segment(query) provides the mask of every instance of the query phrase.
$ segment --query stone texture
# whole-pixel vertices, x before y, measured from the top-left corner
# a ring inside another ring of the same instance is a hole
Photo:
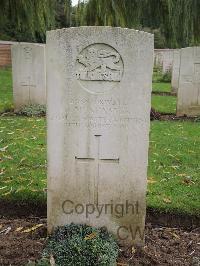
[[[154,64],[156,67],[160,67],[163,73],[166,73],[167,71],[171,71],[173,62],[173,55],[174,49],[155,49],[154,52]]]
[[[189,48],[185,48],[181,49],[180,70],[179,85],[178,92],[177,111],[177,115],[180,116],[184,115],[191,116],[196,116],[200,115],[200,47],[187,47]]]
[[[46,103],[46,81],[45,58],[45,45],[41,44],[21,43],[12,45],[11,49],[12,55],[12,65],[13,85],[14,105],[16,112],[22,107],[26,105],[34,104],[38,104],[45,105]]]
[[[146,193],[148,152],[153,58],[153,36],[148,33],[127,29],[107,27],[80,27],[47,32],[47,66],[48,140],[48,229],[50,233],[55,226],[71,223],[85,223],[95,226],[105,226],[124,243],[142,244],[146,210],[145,197]]]
[[[179,49],[175,50],[174,49],[173,56],[172,74],[172,81],[171,79],[172,91],[173,93],[177,93],[178,89],[179,78],[180,64],[180,56],[181,50]]]

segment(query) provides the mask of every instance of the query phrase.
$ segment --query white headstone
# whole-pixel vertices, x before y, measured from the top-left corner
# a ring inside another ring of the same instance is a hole
[[[46,81],[45,58],[45,45],[41,44],[20,43],[18,44],[12,45],[11,49],[12,53],[12,66],[13,84],[14,106],[17,112],[22,106],[33,104],[37,104],[46,105]]]
[[[181,49],[181,56],[179,84],[178,92],[177,111],[177,115],[181,116],[182,115],[192,116],[196,116],[200,115],[200,47],[187,47],[189,48],[185,48]]]
[[[175,50],[174,49],[173,55],[173,59],[172,74],[172,78],[171,82],[172,88],[172,92],[177,93],[178,89],[179,78],[180,66],[180,54],[181,50],[179,49]]]
[[[167,71],[171,71],[172,67],[173,59],[173,49],[155,49],[154,52],[154,64],[156,67],[160,67],[163,73],[166,73]]]
[[[55,226],[72,223],[86,223],[96,227],[104,226],[118,237],[122,242],[139,244],[143,242],[146,206],[145,201],[147,179],[147,172],[151,95],[152,70],[153,66],[153,36],[148,33],[127,29],[107,27],[82,27],[64,29],[47,32],[47,66],[48,140],[48,229],[50,233]]]

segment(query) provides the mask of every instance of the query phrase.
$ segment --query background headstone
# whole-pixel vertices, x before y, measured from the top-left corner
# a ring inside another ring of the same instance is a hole
[[[187,47],[189,48],[185,48],[181,49],[180,70],[179,85],[178,92],[177,111],[177,115],[179,116],[183,115],[192,116],[196,116],[200,115],[200,47]]]
[[[12,68],[13,84],[14,106],[17,112],[22,106],[33,104],[37,104],[46,105],[46,81],[45,58],[45,45],[41,44],[20,43],[18,44],[12,45],[11,49],[12,53]]]
[[[173,55],[173,59],[172,74],[172,78],[171,82],[172,90],[173,93],[177,93],[178,89],[179,78],[180,66],[180,56],[181,50],[179,49],[175,50],[174,49]]]
[[[148,152],[152,78],[153,66],[153,36],[148,33],[127,29],[107,27],[82,27],[64,29],[47,32],[47,66],[48,140],[48,229],[50,233],[55,226],[72,223],[88,223],[93,226],[105,226],[123,242],[138,244],[143,243],[146,206],[145,201],[146,193]],[[88,208],[90,213],[86,213]]]
[[[162,71],[162,73],[166,73],[167,71],[171,71],[173,62],[173,53],[174,49],[154,49],[154,65],[155,67],[159,67]]]

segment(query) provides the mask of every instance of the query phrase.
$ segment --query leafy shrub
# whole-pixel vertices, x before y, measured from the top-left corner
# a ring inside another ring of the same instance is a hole
[[[97,229],[86,225],[79,225],[71,224],[66,226],[57,227],[52,235],[48,238],[46,246],[43,253],[43,260],[52,256],[55,260],[56,265],[61,266],[93,266],[91,265],[100,266],[112,266],[116,265],[116,261],[118,254],[118,247],[116,242],[113,236],[104,228]]]
[[[171,82],[172,72],[171,74],[171,69],[170,69],[164,73],[162,73],[162,69],[158,66],[156,67],[154,67],[153,80],[153,82]]]
[[[172,75],[171,70],[169,70],[165,72],[162,76],[160,81],[163,82],[171,82],[171,79]]]
[[[35,116],[45,116],[46,112],[46,107],[43,105],[35,104],[31,104],[33,105],[28,105],[23,107],[18,113],[18,114],[23,115],[30,117]]]

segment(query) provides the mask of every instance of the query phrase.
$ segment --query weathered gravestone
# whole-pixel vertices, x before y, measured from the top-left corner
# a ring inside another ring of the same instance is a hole
[[[159,67],[162,71],[162,73],[167,73],[165,72],[171,71],[172,67],[173,59],[173,49],[155,49],[154,52],[154,63],[155,67]]]
[[[119,240],[129,243],[139,244],[143,242],[143,236],[146,206],[145,204],[148,152],[150,107],[151,101],[151,88],[153,61],[153,35],[129,29],[106,27],[80,27],[51,31],[47,33],[47,66],[48,140],[48,229],[50,233],[55,226],[71,223],[86,223],[96,227],[104,226],[117,236]]]
[[[175,51],[174,49],[173,56],[172,75],[172,81],[171,79],[172,92],[177,93],[178,89],[179,78],[180,66],[180,55],[181,51],[180,49],[176,49]]]
[[[12,52],[12,66],[13,84],[14,106],[17,112],[22,106],[33,104],[37,104],[46,105],[46,81],[45,58],[45,45],[41,44],[21,43],[12,46],[11,50]]]
[[[182,115],[192,116],[196,116],[200,115],[200,47],[187,47],[189,48],[185,48],[181,49],[180,70],[179,85],[178,92],[177,111],[177,115],[181,116]]]

